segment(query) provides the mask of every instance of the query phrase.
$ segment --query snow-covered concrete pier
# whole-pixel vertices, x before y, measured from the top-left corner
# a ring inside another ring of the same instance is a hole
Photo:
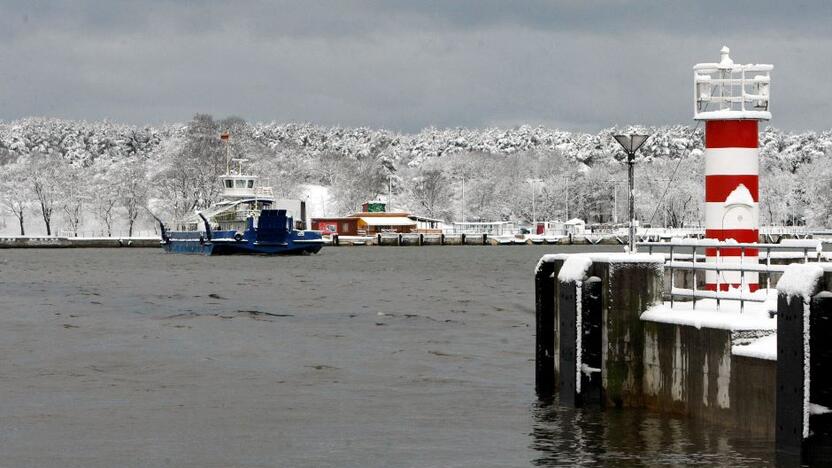
[[[735,296],[739,291],[698,291],[705,296],[669,301],[675,290],[666,281],[665,269],[672,262],[663,254],[620,254],[549,254],[540,259],[535,274],[537,331],[536,346],[536,389],[540,400],[557,399],[560,405],[575,406],[596,402],[609,407],[641,407],[695,418],[768,437],[784,455],[813,461],[826,456],[832,441],[832,407],[832,376],[828,369],[832,359],[832,347],[827,339],[832,333],[832,287],[832,263],[796,263],[784,267],[776,288],[747,291],[743,305]]]

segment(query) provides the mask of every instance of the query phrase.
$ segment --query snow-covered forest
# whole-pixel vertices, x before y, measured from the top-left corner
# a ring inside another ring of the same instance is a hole
[[[250,168],[272,186],[277,196],[308,198],[314,215],[343,215],[357,210],[363,201],[386,197],[391,183],[393,208],[450,221],[461,219],[461,188],[465,183],[465,220],[552,220],[579,217],[591,222],[609,223],[626,218],[626,163],[612,135],[620,131],[642,130],[652,135],[639,154],[636,171],[637,217],[654,226],[698,226],[703,220],[703,133],[701,127],[611,128],[592,134],[525,126],[509,129],[425,129],[415,135],[368,128],[323,127],[311,124],[249,123],[234,117],[219,120],[199,113],[189,123],[148,126],[38,118],[0,122],[0,232],[7,234],[87,233],[124,235],[154,226],[147,210],[172,221],[216,201],[220,190],[215,176],[225,171],[225,153],[218,134],[226,130],[231,133],[231,156],[248,159]],[[761,135],[761,224],[832,226],[832,132],[785,133],[768,127]]]

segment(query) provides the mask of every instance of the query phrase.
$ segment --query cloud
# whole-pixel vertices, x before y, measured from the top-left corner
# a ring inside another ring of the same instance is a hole
[[[110,119],[135,123],[187,120],[196,112],[241,116],[250,120],[302,121],[414,131],[426,126],[470,126],[540,124],[592,131],[610,125],[692,123],[692,64],[717,59],[720,46],[728,43],[737,62],[773,62],[773,126],[797,130],[828,128],[832,92],[822,85],[832,65],[824,59],[832,50],[832,39],[826,31],[831,6],[818,2],[787,5],[773,2],[672,2],[646,5],[630,2],[379,1],[299,2],[180,2],[172,1],[118,2],[89,0],[77,2],[22,2],[3,9],[14,13],[0,17],[0,119],[45,115],[84,119]]]

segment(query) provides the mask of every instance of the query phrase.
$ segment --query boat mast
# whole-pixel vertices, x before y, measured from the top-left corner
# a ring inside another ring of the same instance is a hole
[[[230,164],[229,151],[230,135],[228,131],[226,131],[221,134],[221,139],[225,145],[226,167],[226,175],[230,175]]]

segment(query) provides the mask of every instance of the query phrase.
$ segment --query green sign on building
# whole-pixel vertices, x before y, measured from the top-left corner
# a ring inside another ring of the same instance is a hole
[[[367,212],[385,212],[385,203],[377,202],[368,202],[367,205]]]

